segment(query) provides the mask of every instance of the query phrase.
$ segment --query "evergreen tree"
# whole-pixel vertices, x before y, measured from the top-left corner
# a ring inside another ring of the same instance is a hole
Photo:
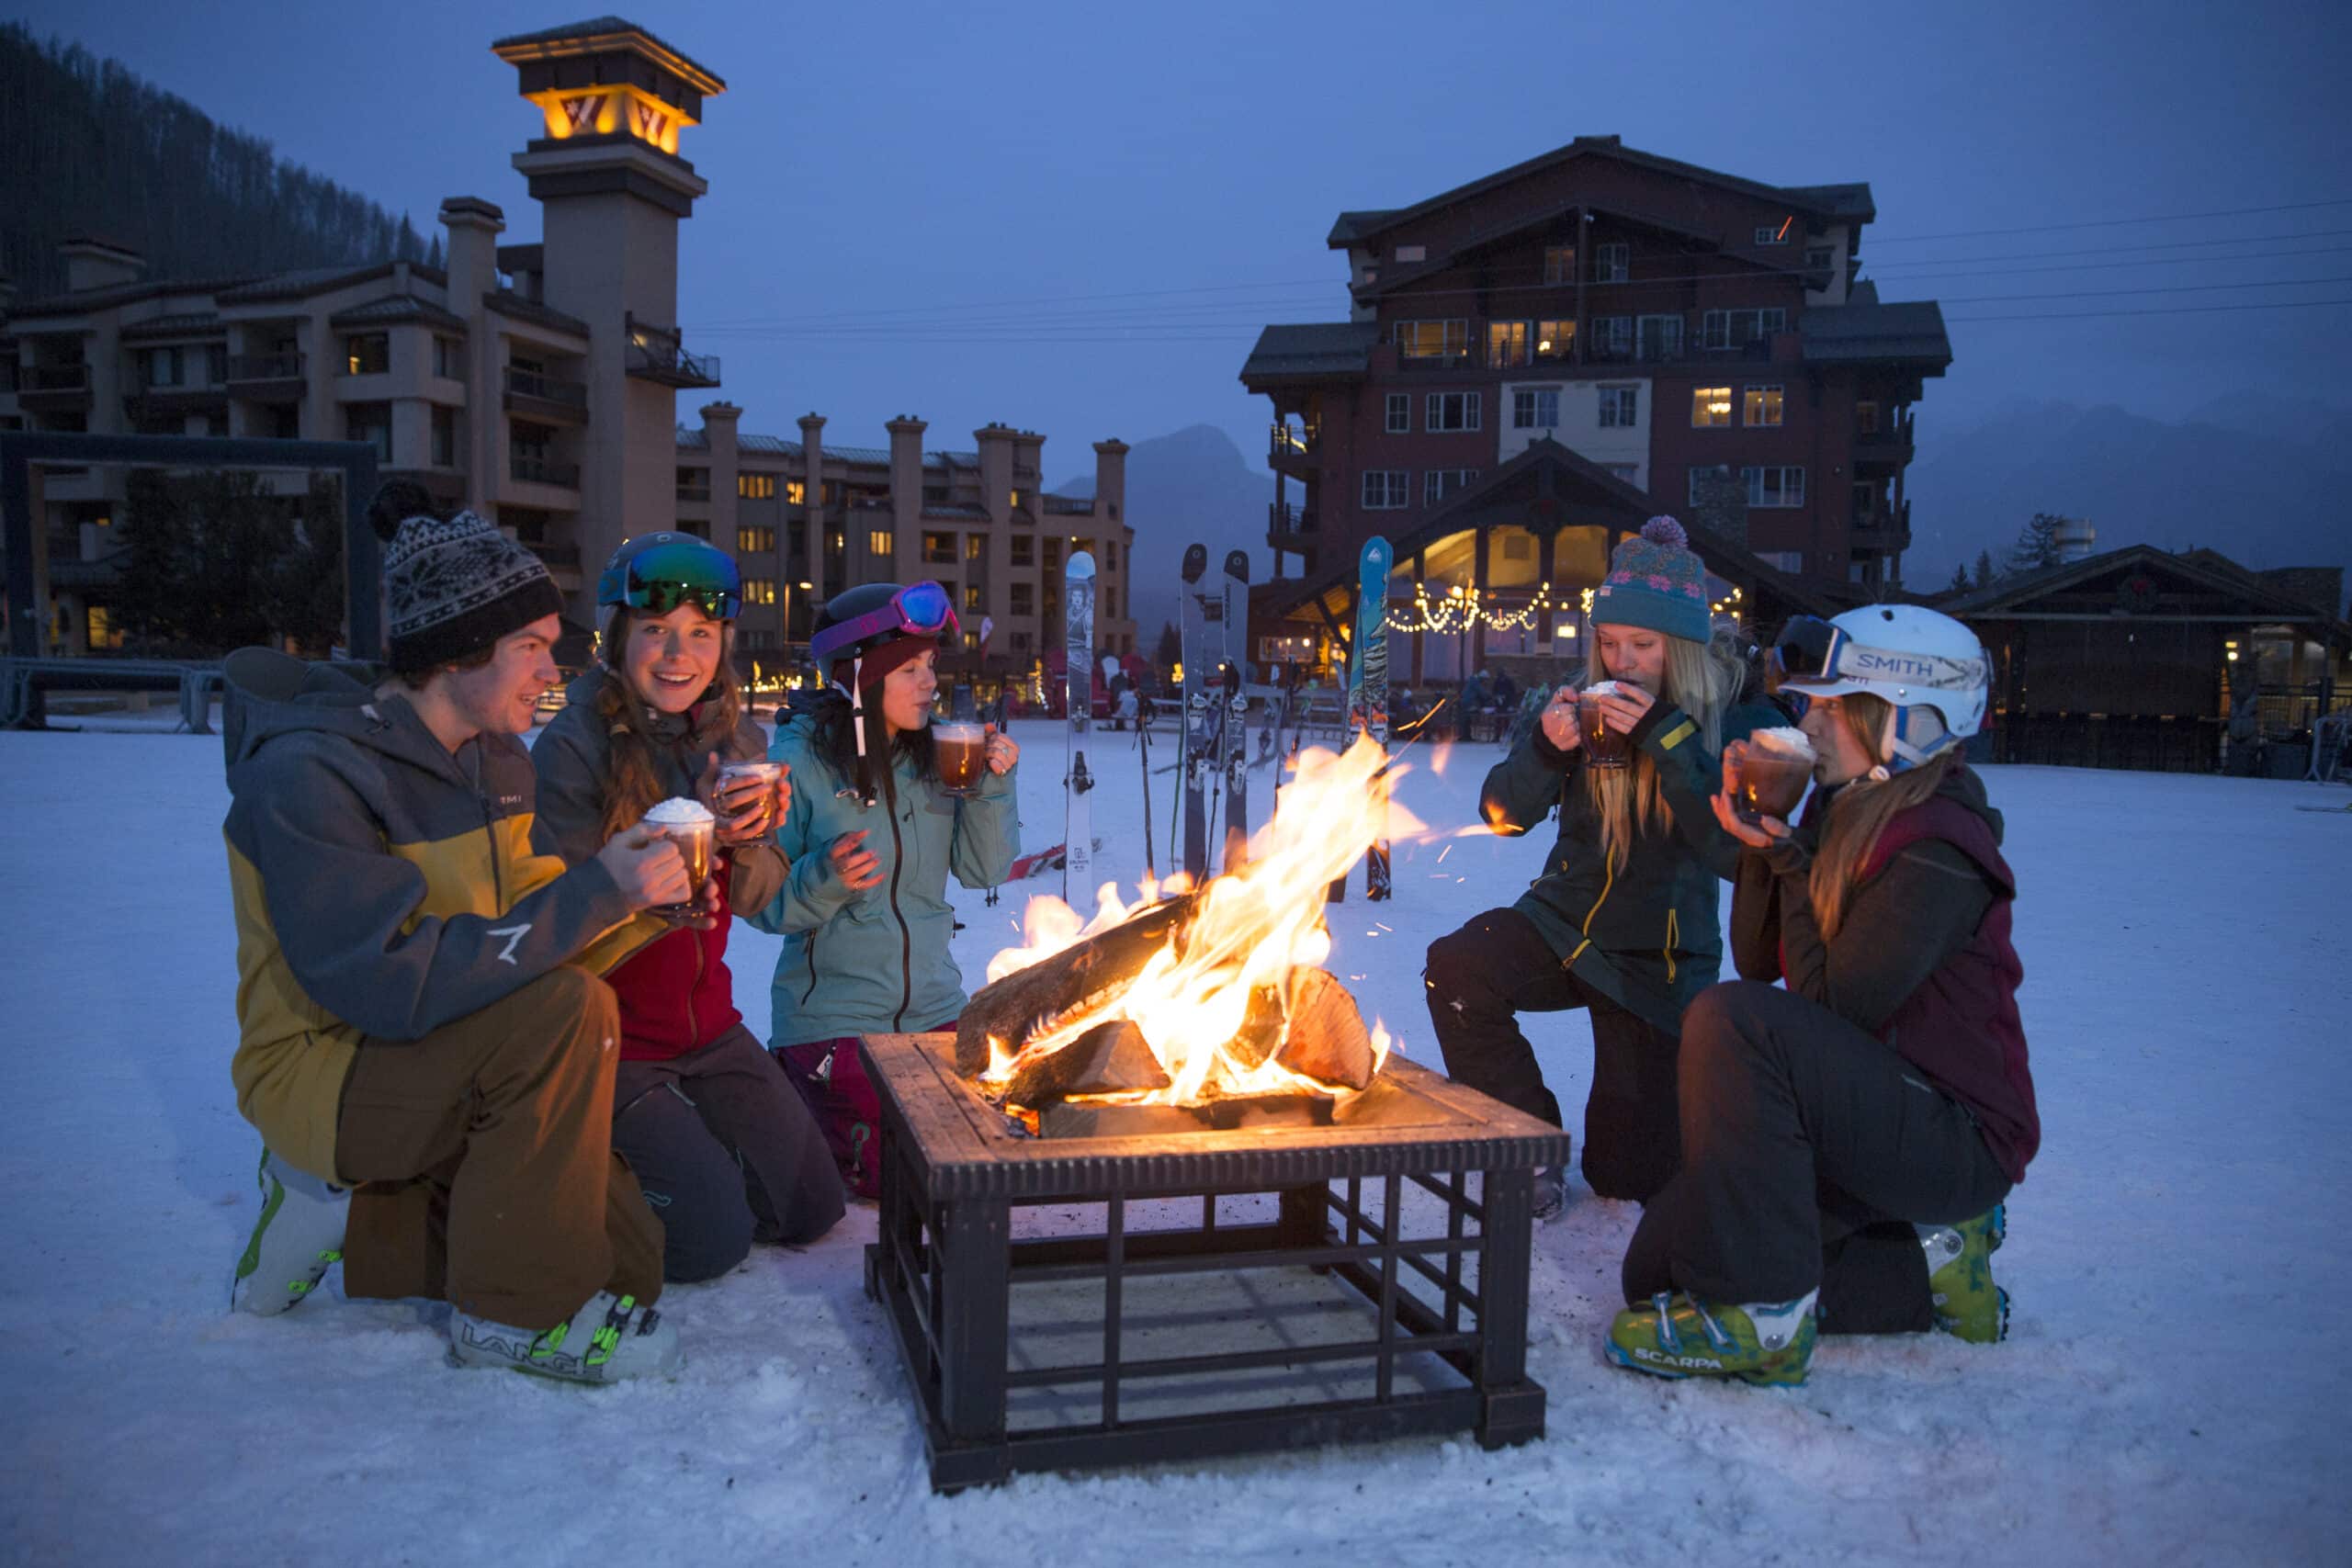
[[[1968,591],[1972,586],[1966,563],[1956,565],[1951,582],[1948,586],[1948,591],[1956,593]]]
[[[2009,570],[2021,572],[2059,565],[2062,558],[2058,536],[2061,528],[2068,520],[2061,514],[2036,513],[2021,531],[2008,556]]]
[[[306,649],[323,651],[337,636],[342,619],[342,510],[336,483],[314,481],[310,494],[297,504],[266,492],[260,475],[248,471],[206,470],[174,476],[140,468],[130,474],[123,524],[125,558],[114,610],[121,626],[141,652],[203,658],[288,637]]]
[[[1973,586],[1979,588],[1986,586],[1996,580],[1996,573],[1989,549],[1981,549],[1975,564]]]

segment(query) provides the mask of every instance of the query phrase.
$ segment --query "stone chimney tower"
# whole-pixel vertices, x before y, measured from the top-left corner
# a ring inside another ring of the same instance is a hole
[[[687,352],[677,329],[677,228],[708,187],[679,152],[681,131],[700,122],[704,100],[726,90],[722,79],[632,23],[605,16],[588,22],[499,39],[492,51],[517,69],[519,94],[539,110],[544,132],[512,160],[543,209],[543,304],[588,323],[590,349],[579,378],[586,383],[589,416],[580,453],[582,504],[576,534],[583,562],[600,561],[628,534],[672,524],[674,517],[676,391],[719,385],[717,360]],[[576,618],[593,622],[593,578],[587,578],[572,607]]]
[[[496,240],[505,228],[503,210],[492,202],[470,197],[453,197],[444,200],[437,218],[447,231],[447,295],[449,309],[471,321],[480,321],[482,298],[497,288]],[[500,432],[501,400],[487,390],[499,385],[499,348],[493,333],[479,329],[469,332],[466,349],[468,387],[485,389],[483,395],[469,395],[465,413],[468,438],[463,450],[468,477],[466,505],[484,515],[492,515],[493,482],[503,456]]]

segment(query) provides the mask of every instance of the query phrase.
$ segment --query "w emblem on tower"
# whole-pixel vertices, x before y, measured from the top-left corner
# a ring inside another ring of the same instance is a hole
[[[561,107],[572,134],[587,134],[594,130],[602,100],[599,96],[587,95],[563,98]]]

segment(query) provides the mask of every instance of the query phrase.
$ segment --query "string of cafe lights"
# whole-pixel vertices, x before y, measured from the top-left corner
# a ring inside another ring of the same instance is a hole
[[[1511,609],[1500,607],[1498,591],[1487,590],[1482,595],[1458,583],[1433,596],[1426,584],[1416,584],[1410,610],[1401,612],[1392,607],[1386,610],[1383,618],[1389,631],[1409,634],[1426,632],[1448,636],[1466,632],[1482,624],[1498,631],[1516,631],[1532,626],[1544,612],[1567,612],[1570,602],[1554,598],[1550,582],[1541,583],[1533,598]],[[1710,604],[1713,613],[1736,615],[1742,611],[1743,591],[1734,586],[1726,597]],[[1589,616],[1595,598],[1594,589],[1584,588],[1576,593],[1574,607]],[[1573,638],[1577,628],[1569,626],[1566,633]]]

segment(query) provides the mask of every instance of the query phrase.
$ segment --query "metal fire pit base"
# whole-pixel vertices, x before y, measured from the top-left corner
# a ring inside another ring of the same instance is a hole
[[[1546,1393],[1524,1374],[1533,1171],[1567,1160],[1567,1135],[1398,1058],[1329,1124],[1143,1136],[1037,1139],[1020,1135],[955,1072],[953,1036],[869,1035],[861,1043],[881,1103],[880,1238],[867,1249],[865,1289],[886,1309],[922,1413],[934,1490],[998,1482],[1017,1471],[1087,1469],[1464,1430],[1492,1449],[1543,1436]],[[1100,1234],[1014,1239],[1015,1209],[1100,1205]]]

